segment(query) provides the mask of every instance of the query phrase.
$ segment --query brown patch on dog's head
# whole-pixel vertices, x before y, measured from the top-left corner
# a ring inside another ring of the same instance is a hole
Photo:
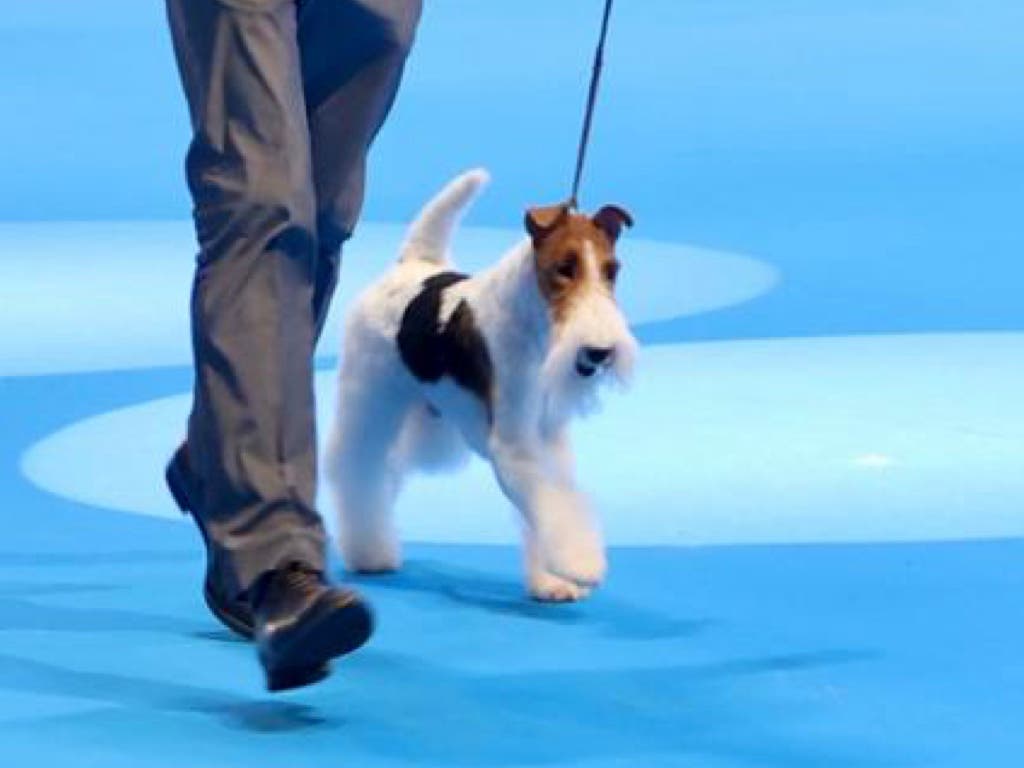
[[[598,287],[612,294],[619,270],[619,263],[615,256],[615,246],[623,226],[633,226],[632,217],[621,207],[608,205],[602,208],[592,217],[573,212],[566,204],[528,209],[525,218],[525,225],[533,244],[535,255],[535,267],[541,294],[550,307],[553,320],[558,323],[565,317],[576,299],[588,290]]]

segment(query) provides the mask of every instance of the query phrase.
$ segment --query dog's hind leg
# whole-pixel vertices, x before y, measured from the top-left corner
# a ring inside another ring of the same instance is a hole
[[[349,374],[343,370],[339,385],[338,410],[328,448],[326,469],[335,501],[338,520],[338,546],[344,562],[350,570],[365,572],[383,572],[395,570],[401,566],[400,546],[393,518],[393,506],[400,487],[404,467],[397,461],[393,450],[415,393],[412,383],[398,376],[368,376],[364,370]]]

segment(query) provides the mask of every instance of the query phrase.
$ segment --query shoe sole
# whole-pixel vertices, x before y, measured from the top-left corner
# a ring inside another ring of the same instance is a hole
[[[223,599],[214,595],[211,583],[208,579],[204,581],[203,595],[204,600],[210,612],[226,627],[237,635],[247,640],[252,640],[254,635],[254,627],[223,607]]]
[[[193,511],[193,506],[185,490],[187,482],[173,458],[167,465],[165,473],[166,484],[174,501],[183,515],[192,517],[203,539],[205,548],[209,548],[208,538],[205,530]],[[253,624],[242,619],[224,607],[222,600],[215,595],[208,577],[204,582],[203,595],[205,603],[210,611],[220,622],[237,635],[249,640],[253,639],[254,631]]]
[[[267,674],[267,688],[270,693],[277,693],[302,688],[319,682],[327,678],[330,674],[330,665],[326,663],[319,666],[307,668],[284,669],[276,671],[273,675]]]
[[[326,611],[322,617],[309,619],[307,627],[289,641],[287,650],[280,652],[278,661],[272,666],[268,666],[261,653],[261,660],[264,665],[267,689],[272,693],[306,686],[324,680],[330,673],[329,664],[330,660],[353,652],[365,644],[373,632],[373,616],[366,604],[354,597],[351,602],[340,608]]]

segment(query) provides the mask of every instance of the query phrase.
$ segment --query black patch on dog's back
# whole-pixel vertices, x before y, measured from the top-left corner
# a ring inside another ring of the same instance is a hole
[[[421,381],[435,383],[447,374],[458,384],[478,396],[485,405],[489,419],[491,415],[491,392],[493,380],[493,367],[485,342],[475,322],[472,310],[465,300],[459,303],[442,327],[439,318],[443,292],[452,285],[466,279],[466,275],[453,272],[442,272],[427,278],[420,293],[406,307],[396,339],[398,348],[403,361],[412,374]]]
[[[421,291],[412,300],[405,309],[397,335],[397,345],[403,361],[416,378],[422,381],[437,382],[447,371],[448,351],[443,341],[444,330],[440,328],[439,315],[444,290],[465,279],[466,275],[450,272],[441,272],[424,281]]]

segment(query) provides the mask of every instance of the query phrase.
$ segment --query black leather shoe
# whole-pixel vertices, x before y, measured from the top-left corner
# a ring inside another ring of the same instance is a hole
[[[203,522],[195,512],[194,476],[189,465],[187,447],[184,442],[177,450],[167,465],[165,476],[168,489],[182,513],[190,516],[195,523],[203,539],[207,555],[207,568],[203,591],[204,599],[209,609],[218,620],[233,632],[247,639],[251,639],[254,634],[254,624],[251,610],[247,604],[224,593],[213,576],[209,538]]]
[[[261,577],[251,592],[259,657],[265,671],[268,691],[279,691],[305,686],[322,680],[330,673],[329,660],[356,650],[369,639],[373,628],[372,614],[358,594],[353,591],[327,586],[321,573],[297,563],[287,568],[270,572]]]

